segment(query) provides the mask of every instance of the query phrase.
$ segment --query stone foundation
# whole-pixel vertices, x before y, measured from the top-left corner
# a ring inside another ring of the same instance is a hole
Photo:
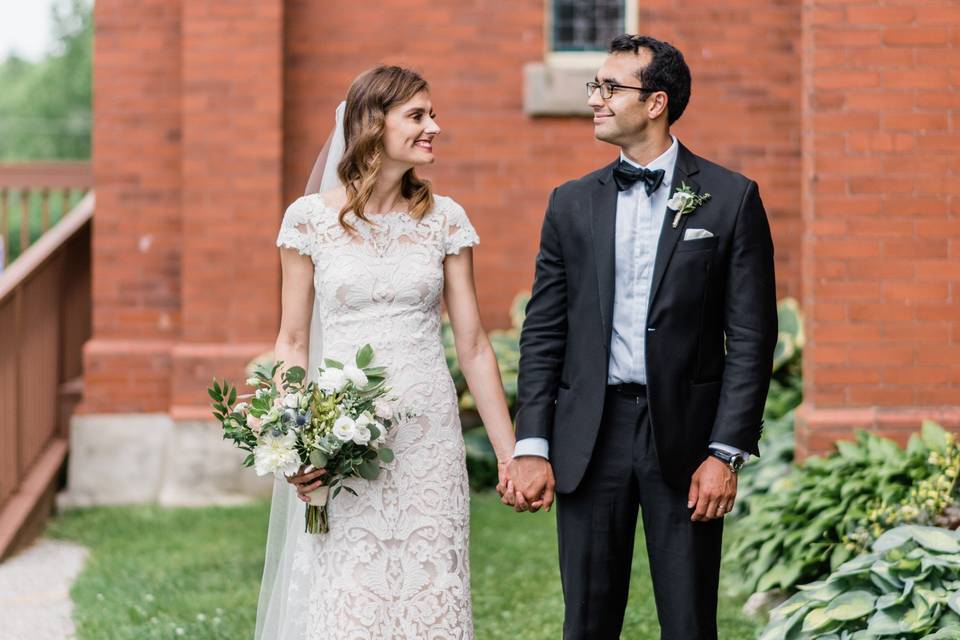
[[[214,420],[174,420],[165,414],[95,414],[74,416],[71,422],[67,489],[57,498],[60,507],[154,503],[166,506],[191,506],[235,504],[271,494],[272,476],[258,477],[253,470],[240,466],[246,454],[222,438],[219,425]]]

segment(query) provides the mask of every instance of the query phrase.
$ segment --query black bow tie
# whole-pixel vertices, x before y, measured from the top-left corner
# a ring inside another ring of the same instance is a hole
[[[613,172],[614,179],[617,185],[618,191],[623,191],[628,189],[634,185],[637,181],[643,181],[646,193],[649,196],[660,186],[664,177],[665,173],[664,169],[652,170],[644,168],[639,168],[621,160]]]

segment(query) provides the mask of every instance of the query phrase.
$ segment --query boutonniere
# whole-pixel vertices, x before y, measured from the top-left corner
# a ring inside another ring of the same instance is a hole
[[[667,203],[668,208],[676,212],[672,222],[672,227],[676,228],[680,222],[681,216],[686,215],[691,213],[711,197],[709,193],[701,194],[695,193],[691,187],[682,181],[681,185]]]

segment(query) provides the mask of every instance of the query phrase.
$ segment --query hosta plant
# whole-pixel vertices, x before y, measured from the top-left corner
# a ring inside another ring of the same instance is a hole
[[[921,436],[914,435],[905,451],[892,441],[864,432],[857,433],[855,442],[838,442],[838,451],[823,457],[811,457],[791,473],[775,481],[766,492],[751,499],[750,512],[740,520],[738,529],[744,533],[730,549],[729,556],[732,565],[742,568],[742,585],[752,591],[764,591],[777,587],[789,590],[800,584],[821,578],[866,547],[884,530],[902,523],[932,524],[955,491],[953,483],[944,484],[939,478],[956,474],[957,446],[952,437],[936,424],[924,423]],[[894,505],[913,504],[917,510],[903,510]],[[892,508],[897,513],[891,520],[886,517]],[[933,499],[928,496],[931,489],[937,494]]]
[[[771,612],[770,622],[760,635],[760,640],[841,640],[892,639],[955,640],[960,637],[960,533],[939,528],[915,525],[903,525],[883,533],[873,544],[872,551],[845,562],[824,580],[801,586],[799,592]]]

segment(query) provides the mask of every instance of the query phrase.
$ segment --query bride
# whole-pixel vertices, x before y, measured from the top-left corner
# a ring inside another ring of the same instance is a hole
[[[288,366],[305,366],[313,380],[324,357],[344,361],[366,342],[375,348],[375,365],[387,367],[389,383],[401,409],[416,414],[393,429],[388,436],[396,458],[375,481],[348,480],[357,495],[342,492],[329,503],[330,532],[316,535],[301,532],[305,495],[322,484],[322,470],[303,473],[275,483],[266,560],[258,610],[256,637],[268,640],[338,639],[473,639],[468,553],[469,499],[464,450],[455,389],[447,368],[441,341],[441,296],[452,322],[459,361],[499,460],[501,494],[507,486],[505,468],[513,453],[514,435],[494,355],[480,321],[472,272],[472,249],[480,241],[463,208],[451,198],[433,194],[430,183],[416,176],[415,167],[434,163],[433,143],[439,132],[426,81],[413,70],[382,65],[356,78],[338,112],[337,126],[315,168],[306,194],[287,208],[276,244],[282,248],[282,318],[274,356]]]

